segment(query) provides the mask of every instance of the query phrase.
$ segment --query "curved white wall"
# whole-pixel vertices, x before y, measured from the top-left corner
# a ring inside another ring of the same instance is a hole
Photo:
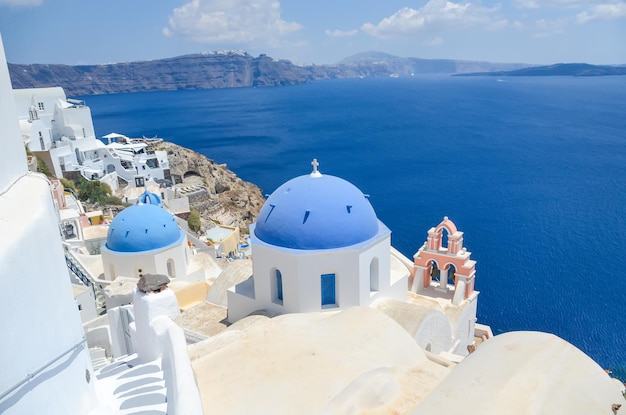
[[[27,173],[27,167],[25,159],[26,155],[20,131],[8,69],[1,37],[0,38],[0,140],[2,144],[2,150],[0,153],[0,191],[3,191],[21,175]]]
[[[74,299],[61,245],[61,240],[49,182],[39,174],[26,174],[26,158],[18,124],[4,52],[0,43],[0,139],[4,148],[0,155],[0,234],[0,312],[0,332],[3,338],[0,356],[0,397],[33,373],[32,378],[0,399],[0,414],[85,414],[97,404],[93,386],[95,381],[86,345],[72,348],[83,340],[83,335],[78,308]],[[54,363],[47,365],[60,355],[64,355]]]
[[[119,276],[128,277],[139,277],[138,273],[138,269],[142,269],[142,274],[156,274],[167,275],[171,279],[177,279],[183,281],[194,282],[204,279],[204,271],[194,273],[190,275],[187,274],[189,265],[188,256],[190,255],[186,235],[180,243],[161,249],[154,250],[143,252],[118,252],[108,249],[105,245],[101,249],[101,253],[104,270],[104,279],[112,281]],[[167,261],[171,261],[172,267],[168,269]]]
[[[452,346],[452,331],[447,317],[440,311],[434,310],[424,317],[414,335],[415,341],[419,344],[422,349],[438,354],[443,351],[449,351]]]
[[[473,344],[477,309],[477,295],[475,295],[468,300],[469,302],[463,309],[456,322],[454,325],[453,330],[455,341],[458,342],[453,353],[463,356],[465,356],[469,353],[467,349],[468,345]]]

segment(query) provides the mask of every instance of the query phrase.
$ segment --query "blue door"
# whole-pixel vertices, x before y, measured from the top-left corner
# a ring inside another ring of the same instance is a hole
[[[335,274],[334,273],[330,274],[321,274],[321,298],[322,306],[327,305],[332,305],[336,304],[336,293]]]

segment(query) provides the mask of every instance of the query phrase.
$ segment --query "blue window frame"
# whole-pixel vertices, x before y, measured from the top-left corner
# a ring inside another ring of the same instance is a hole
[[[277,269],[275,274],[276,290],[276,296],[278,300],[282,301],[283,299],[282,275],[281,271]]]
[[[336,288],[335,273],[329,274],[321,274],[321,300],[322,306],[327,305],[332,305],[336,304]]]

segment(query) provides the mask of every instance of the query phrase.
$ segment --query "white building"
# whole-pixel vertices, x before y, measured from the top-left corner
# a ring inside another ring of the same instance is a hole
[[[188,241],[186,232],[180,229],[172,214],[162,208],[159,197],[146,191],[139,199],[137,204],[126,208],[117,215],[109,226],[106,244],[101,247],[101,253],[105,280],[112,281],[120,276],[140,278],[143,274],[161,274],[180,281],[190,282],[205,281],[207,269],[195,265],[196,256],[192,251]],[[196,255],[202,256],[207,254],[200,253]]]
[[[78,172],[87,180],[97,180],[107,183],[114,191],[118,187],[118,176],[131,187],[142,187],[148,182],[169,178],[169,164],[166,151],[152,151],[147,149],[148,144],[139,142],[133,144],[129,138],[127,144],[113,143],[106,145],[96,137],[90,110],[82,100],[68,99],[61,87],[52,88],[34,88],[13,90],[22,137],[29,150],[44,161],[54,175],[60,178],[70,172]]]
[[[337,177],[321,174],[315,165],[312,173],[292,179],[281,186],[268,198],[261,211],[257,222],[250,227],[253,262],[253,276],[228,291],[228,320],[234,322],[257,310],[265,309],[280,314],[319,311],[335,311],[356,306],[369,306],[379,299],[390,298],[404,301],[407,296],[409,269],[399,270],[393,267],[390,252],[390,231],[377,217],[365,195],[349,182]]]
[[[432,243],[432,251],[441,263],[441,272],[433,276],[430,268],[435,260],[431,254],[426,262],[411,261],[390,246],[391,232],[377,217],[366,196],[352,184],[340,178],[319,173],[315,159],[312,173],[289,180],[271,194],[262,208],[257,222],[250,226],[253,275],[228,290],[228,320],[233,323],[253,313],[262,311],[271,314],[314,312],[333,312],[359,306],[376,308],[391,317],[404,327],[423,349],[437,354],[447,353],[456,360],[465,356],[474,345],[476,334],[491,335],[488,326],[476,333],[476,316],[478,292],[473,290],[475,262],[470,260],[453,223],[447,219],[432,234],[440,235],[444,227],[453,233],[451,249]],[[450,270],[452,280],[449,285],[446,272],[454,266],[458,268],[456,274]],[[441,283],[431,283],[439,274],[446,275]]]
[[[48,88],[34,88],[13,90],[19,120],[23,138],[31,151],[47,151],[54,147],[56,142],[66,139],[74,141],[86,138],[95,138],[95,134],[90,110],[83,101],[67,99],[62,87],[52,87]]]

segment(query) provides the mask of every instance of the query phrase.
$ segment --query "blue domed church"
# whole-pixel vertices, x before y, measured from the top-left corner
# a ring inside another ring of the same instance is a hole
[[[228,291],[228,321],[234,322],[258,310],[281,314],[305,312],[334,311],[355,306],[369,306],[375,301],[382,298],[405,300],[407,296],[407,284],[409,273],[405,267],[394,267],[390,253],[390,231],[378,218],[367,198],[356,186],[338,177],[320,174],[314,159],[312,173],[287,181],[269,196],[261,210],[257,222],[250,227],[253,275]]]
[[[204,272],[188,275],[188,270],[191,256],[186,233],[180,229],[172,214],[164,209],[158,196],[152,193],[146,192],[138,200],[137,204],[129,207],[120,212],[114,219],[109,228],[106,243],[101,249],[104,272],[104,279],[113,280],[119,276],[140,278],[142,274],[160,274],[183,280],[193,281],[204,279]]]

